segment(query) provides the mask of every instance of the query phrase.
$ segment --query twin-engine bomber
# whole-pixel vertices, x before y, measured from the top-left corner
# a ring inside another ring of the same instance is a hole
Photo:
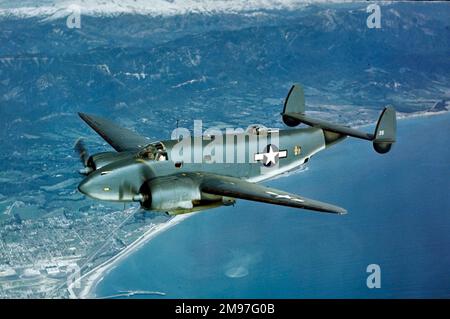
[[[304,91],[300,85],[293,85],[285,101],[283,110],[281,114],[283,122],[291,128],[303,123],[308,127],[274,130],[257,127],[234,135],[232,142],[216,143],[214,154],[205,154],[208,143],[219,142],[221,138],[209,135],[188,137],[188,144],[194,146],[184,148],[182,157],[177,151],[186,140],[176,139],[154,142],[114,123],[96,116],[79,113],[82,119],[115,149],[115,152],[103,152],[89,156],[81,139],[75,145],[84,166],[80,173],[86,176],[78,187],[79,191],[95,199],[120,202],[139,202],[143,209],[163,212],[172,215],[202,210],[225,205],[234,205],[236,198],[315,211],[339,214],[346,214],[346,210],[340,207],[257,184],[284,173],[295,170],[308,161],[312,155],[343,140],[348,136],[371,141],[376,152],[383,154],[389,151],[396,138],[396,116],[394,108],[388,106],[382,111],[373,134],[307,116],[305,112]],[[235,154],[243,149],[248,151],[237,161]],[[228,157],[230,150],[234,153]]]

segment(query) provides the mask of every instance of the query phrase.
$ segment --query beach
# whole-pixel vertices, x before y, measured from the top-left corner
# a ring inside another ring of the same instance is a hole
[[[159,224],[152,227],[131,244],[116,255],[80,277],[79,281],[81,284],[81,291],[78,296],[72,295],[71,296],[83,299],[90,298],[97,298],[93,292],[98,284],[110,270],[114,268],[115,265],[124,259],[129,255],[141,247],[150,240],[159,234],[171,228],[186,219],[194,215],[199,212],[195,212],[190,214],[177,215],[168,222]],[[71,291],[72,287],[69,287],[68,290]],[[73,287],[76,283],[75,281],[72,285]]]

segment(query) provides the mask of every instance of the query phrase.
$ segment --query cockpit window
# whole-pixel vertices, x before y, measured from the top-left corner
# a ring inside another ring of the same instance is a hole
[[[138,157],[147,160],[163,161],[168,160],[168,157],[166,149],[163,143],[159,142],[155,142],[148,145],[142,150],[138,153]]]
[[[248,134],[255,135],[266,135],[279,132],[279,130],[275,128],[268,128],[264,126],[256,124],[249,126],[246,131]]]

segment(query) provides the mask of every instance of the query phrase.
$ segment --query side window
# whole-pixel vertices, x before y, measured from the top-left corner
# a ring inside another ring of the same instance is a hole
[[[175,167],[177,168],[181,168],[183,166],[183,162],[181,161],[177,161],[179,162],[175,162]]]

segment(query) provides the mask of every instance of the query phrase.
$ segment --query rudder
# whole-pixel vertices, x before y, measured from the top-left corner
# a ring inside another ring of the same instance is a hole
[[[295,83],[291,88],[285,100],[284,106],[282,114],[288,113],[301,114],[305,114],[305,108],[304,91],[301,85]],[[282,115],[282,118],[284,123],[290,127],[294,127],[300,124],[302,122],[294,118]]]
[[[383,154],[389,152],[393,144],[396,140],[396,113],[394,107],[386,107],[381,114],[376,127],[374,134],[373,146],[375,150],[379,153]]]

